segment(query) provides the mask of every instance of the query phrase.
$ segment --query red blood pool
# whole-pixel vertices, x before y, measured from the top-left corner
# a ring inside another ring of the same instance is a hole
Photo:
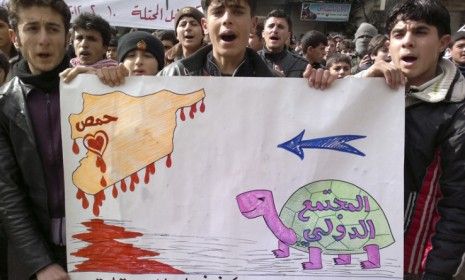
[[[143,236],[140,232],[127,231],[124,227],[109,225],[105,224],[103,220],[99,219],[93,219],[93,220],[81,223],[87,228],[87,232],[73,235],[73,238],[86,242],[87,246],[71,253],[71,255],[85,259],[84,261],[75,265],[75,272],[105,272],[135,274],[183,274],[185,273],[167,264],[159,262],[151,258],[161,255],[160,253],[135,247],[135,245],[119,242],[124,239],[130,239]]]

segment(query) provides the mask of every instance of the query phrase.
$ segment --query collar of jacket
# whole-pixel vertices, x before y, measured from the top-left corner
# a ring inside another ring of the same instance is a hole
[[[207,55],[211,52],[213,48],[211,44],[200,49],[195,53],[191,56],[180,61],[187,70],[189,75],[195,75],[196,70],[200,69],[206,69]],[[247,48],[245,56],[248,64],[251,66],[254,72],[254,77],[273,77],[275,76],[270,70],[262,59],[251,49]],[[237,69],[236,72],[240,77],[240,73]],[[241,64],[242,67],[244,64]]]
[[[438,65],[438,75],[429,81],[420,86],[411,86],[406,93],[406,98],[414,98],[424,102],[432,103],[436,103],[444,101],[447,102],[462,102],[465,98],[465,83],[464,78],[461,73],[453,63],[446,59],[442,59]],[[407,107],[412,103],[417,103],[410,100],[406,100]],[[455,91],[454,87],[460,87],[460,89]]]
[[[267,60],[268,59],[273,62],[278,62],[285,58],[288,54],[288,50],[285,48],[280,52],[277,53],[271,52],[268,50],[264,48],[263,51],[264,56]]]
[[[30,142],[35,146],[35,140],[30,120],[27,116],[26,100],[27,96],[33,89],[31,85],[23,83],[18,77],[15,77],[3,86],[0,97],[2,100],[3,105],[1,108],[6,117],[11,120],[26,133]]]

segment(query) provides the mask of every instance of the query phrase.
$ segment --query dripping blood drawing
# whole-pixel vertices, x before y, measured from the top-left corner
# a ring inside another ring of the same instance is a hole
[[[81,139],[85,154],[72,176],[73,183],[78,188],[76,198],[80,200],[84,209],[89,207],[88,195],[94,197],[92,211],[95,216],[99,216],[101,207],[106,197],[105,190],[110,187],[113,198],[118,198],[119,192],[134,191],[137,184],[141,183],[143,175],[143,183],[148,184],[152,175],[156,173],[156,163],[164,158],[166,168],[171,168],[173,163],[172,156],[174,148],[173,139],[175,130],[177,126],[177,116],[183,122],[187,120],[185,108],[189,109],[188,115],[191,120],[195,118],[195,114],[205,112],[204,91],[200,90],[186,94],[178,94],[167,90],[163,90],[155,93],[140,97],[134,97],[118,91],[100,95],[94,95],[87,93],[83,93],[83,108],[82,113],[70,115],[69,122],[71,129],[71,137],[73,141],[72,150],[75,155],[80,155],[80,148],[77,140]]]

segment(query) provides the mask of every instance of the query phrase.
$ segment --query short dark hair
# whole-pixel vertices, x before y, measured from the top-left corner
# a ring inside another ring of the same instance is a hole
[[[398,2],[389,12],[386,22],[386,28],[389,35],[394,27],[399,21],[413,20],[416,21],[422,21],[429,25],[435,26],[440,37],[447,34],[451,34],[450,21],[450,15],[448,11],[439,0],[404,0]]]
[[[352,40],[348,39],[343,39],[340,43],[341,46],[346,49],[353,51],[355,48],[354,42]]]
[[[112,37],[109,42],[108,47],[117,47],[118,45],[118,39],[116,37]]]
[[[465,39],[465,31],[459,31],[455,33],[452,36],[451,41],[449,46],[452,48],[453,46],[457,41]]]
[[[25,9],[36,6],[41,7],[49,7],[55,11],[62,16],[63,21],[65,30],[65,34],[67,34],[70,28],[71,14],[70,10],[67,4],[62,0],[10,0],[8,4],[10,26],[16,31],[18,31],[19,13],[20,9]]]
[[[104,19],[100,16],[95,14],[89,13],[81,13],[73,22],[73,28],[76,32],[77,29],[91,30],[95,30],[101,34],[102,40],[104,46],[108,46],[111,38],[111,27],[109,23]]]
[[[312,30],[304,34],[301,40],[303,54],[307,52],[308,47],[312,47],[314,48],[322,44],[326,46],[328,43],[327,38],[322,32],[314,30]]]
[[[330,68],[333,64],[338,63],[345,63],[351,66],[351,58],[348,56],[343,54],[337,53],[332,54],[327,60],[326,65],[327,68]]]
[[[8,11],[5,7],[1,6],[0,7],[0,20],[8,24],[9,26]]]
[[[175,32],[172,30],[162,30],[156,33],[156,37],[161,41],[166,40],[170,41],[174,44],[178,43]]]
[[[256,11],[257,0],[246,0],[250,8],[251,12],[251,16],[254,16]],[[206,16],[207,14],[208,8],[212,2],[212,1],[216,1],[214,0],[201,0],[201,6]],[[240,1],[238,0],[216,0],[219,2],[223,4],[236,3]]]
[[[370,55],[376,55],[378,51],[379,50],[384,47],[386,42],[388,39],[385,35],[379,34],[377,35],[371,39],[368,45],[367,52]]]
[[[282,10],[280,9],[275,9],[268,13],[268,14],[265,19],[265,23],[269,18],[273,17],[277,18],[281,18],[285,19],[288,25],[290,31],[292,32],[292,21],[289,15]]]
[[[264,26],[265,18],[261,16],[260,16],[258,17],[257,18],[257,24],[255,30],[255,35],[259,37],[260,38],[262,38],[262,34],[264,29]]]

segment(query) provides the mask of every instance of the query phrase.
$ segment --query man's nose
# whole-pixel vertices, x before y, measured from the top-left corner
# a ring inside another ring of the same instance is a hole
[[[414,46],[414,37],[412,32],[406,32],[403,38],[402,39],[402,46],[405,47],[410,47]]]
[[[232,14],[230,10],[229,12],[228,8],[224,13],[222,19],[222,21],[223,25],[228,24],[228,25],[231,24]]]
[[[142,64],[143,58],[141,55],[136,55],[135,63],[138,65]]]
[[[49,41],[49,35],[45,28],[40,28],[39,35],[39,44],[47,44]]]

